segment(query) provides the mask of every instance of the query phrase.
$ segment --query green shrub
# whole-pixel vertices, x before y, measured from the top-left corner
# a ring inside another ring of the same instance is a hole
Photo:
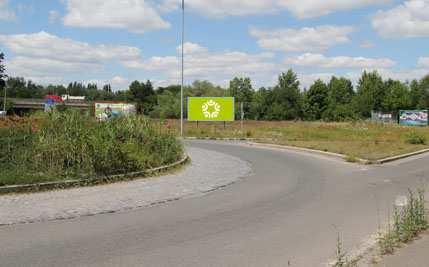
[[[415,132],[410,132],[406,137],[406,142],[410,144],[419,145],[425,145],[427,140],[426,141],[426,137]]]
[[[64,112],[55,112],[45,115],[37,131],[33,131],[28,126],[20,128],[0,130],[0,168],[5,170],[0,176],[0,185],[26,183],[64,179],[78,179],[99,176],[106,176],[139,171],[171,163],[181,158],[183,153],[183,147],[173,134],[158,127],[146,118],[135,116],[121,118],[106,122],[96,122],[93,118],[75,111],[68,111]]]

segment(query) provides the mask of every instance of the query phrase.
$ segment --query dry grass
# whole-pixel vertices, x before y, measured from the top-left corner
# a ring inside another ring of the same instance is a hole
[[[362,122],[336,123],[310,122],[267,122],[245,121],[242,132],[240,128],[240,122],[226,123],[199,123],[197,128],[197,122],[188,122],[185,124],[186,136],[205,137],[228,138],[232,137],[265,139],[264,142],[308,148],[344,154],[353,157],[371,160],[375,160],[429,148],[428,145],[410,143],[408,139],[411,133],[429,140],[429,127],[406,127],[395,125],[387,125]],[[173,129],[178,129],[179,125],[178,121],[169,121],[165,123]]]

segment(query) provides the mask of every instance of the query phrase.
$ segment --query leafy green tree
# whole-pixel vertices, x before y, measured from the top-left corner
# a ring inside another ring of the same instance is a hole
[[[384,111],[392,112],[396,112],[402,109],[408,109],[412,107],[411,95],[407,85],[399,81],[395,81],[390,79],[385,83],[386,92],[386,96],[383,102],[383,107]]]
[[[252,99],[250,107],[250,118],[252,118],[256,120],[261,120],[268,119],[268,109],[271,104],[270,101],[272,92],[271,91],[264,88],[260,88],[259,90],[254,93]]]
[[[6,70],[4,64],[3,65],[4,58],[4,54],[2,53],[0,53],[0,98],[3,98],[5,94],[6,86],[6,82],[5,80],[7,77],[5,73]],[[0,108],[3,109],[5,104],[5,101],[0,101]],[[7,103],[6,104],[7,106]]]
[[[107,84],[103,86],[103,91],[107,93],[112,93],[112,89],[110,84]]]
[[[328,99],[328,106],[322,116],[323,120],[330,121],[344,121],[356,118],[356,115],[354,111],[351,106],[352,101],[355,95],[352,82],[345,78],[338,78],[333,76],[330,81],[328,85],[329,92]]]
[[[305,118],[312,120],[320,120],[323,114],[327,108],[329,103],[328,100],[329,92],[328,87],[323,81],[319,79],[314,82],[314,83],[310,88],[305,94],[304,108],[305,114]]]
[[[6,81],[5,81],[7,77],[6,72],[5,74],[6,69],[4,63],[4,53],[0,53],[0,90],[3,91],[6,85]],[[4,94],[3,92],[2,97]]]
[[[425,109],[429,107],[429,75],[427,75],[421,79],[419,85],[421,94],[421,98],[419,102],[419,108]]]
[[[7,92],[9,97],[16,98],[18,98],[25,94],[26,86],[26,80],[25,82],[24,78],[19,78],[9,77],[6,82]]]
[[[137,103],[137,110],[138,112],[143,114],[148,115],[152,112],[153,109],[156,104],[156,97],[154,89],[152,83],[148,80],[146,83],[135,81],[129,86],[129,89],[134,101]]]
[[[158,102],[151,114],[152,117],[164,119],[176,119],[180,118],[180,106],[181,108],[180,99],[180,92],[176,92],[168,90],[163,90],[162,94],[158,94],[157,97]]]
[[[236,116],[240,118],[241,110],[240,106],[243,102],[243,107],[244,113],[245,115],[249,115],[250,111],[250,107],[254,91],[252,87],[251,80],[250,78],[241,78],[235,77],[234,79],[230,81],[229,90],[229,92],[230,96],[235,97],[236,107]]]
[[[413,80],[410,84],[410,92],[411,108],[414,109],[418,109],[422,108],[421,105],[424,99],[424,95],[420,87],[420,85],[418,81],[417,80]]]
[[[275,120],[288,120],[297,119],[301,117],[302,109],[302,96],[299,88],[300,84],[298,80],[297,75],[290,69],[286,73],[282,73],[279,77],[278,84],[273,90],[273,97],[275,102],[270,106],[268,113],[268,118]]]
[[[368,72],[364,71],[358,83],[357,89],[357,93],[355,105],[358,112],[361,116],[367,118],[371,116],[371,111],[380,111],[384,108],[382,104],[385,96],[385,90],[384,83],[381,76],[376,71],[372,72]]]
[[[194,81],[191,87],[187,87],[185,90],[185,95],[187,96],[202,97],[206,96],[207,97],[217,97],[226,96],[227,94],[226,90],[218,86],[213,85],[212,83],[208,81],[203,81],[197,80],[195,81]]]

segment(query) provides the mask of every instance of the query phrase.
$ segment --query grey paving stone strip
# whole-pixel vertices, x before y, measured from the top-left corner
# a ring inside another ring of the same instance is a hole
[[[5,225],[46,221],[60,219],[67,219],[104,213],[115,212],[139,208],[208,192],[236,181],[251,174],[251,167],[248,163],[236,157],[221,153],[197,148],[187,148],[192,161],[191,164],[179,173],[153,178],[136,180],[128,182],[65,190],[28,194],[0,196],[0,225]]]

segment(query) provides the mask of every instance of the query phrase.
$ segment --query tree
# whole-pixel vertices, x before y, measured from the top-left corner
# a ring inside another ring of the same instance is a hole
[[[187,87],[185,90],[185,94],[188,96],[203,97],[201,96],[213,97],[217,97],[226,96],[226,91],[222,88],[218,86],[213,85],[212,83],[208,81],[203,81],[197,80],[195,81],[194,81],[191,87]]]
[[[156,97],[152,84],[149,80],[145,83],[137,81],[134,81],[129,87],[130,92],[133,98],[133,100],[137,102],[137,111],[146,115],[149,115],[152,111],[155,105],[157,100]]]
[[[6,85],[6,80],[7,76],[5,72],[6,70],[6,69],[3,62],[4,60],[4,53],[0,53],[0,88],[2,92]]]
[[[112,93],[112,89],[110,84],[107,84],[103,86],[103,91],[107,93]]]
[[[249,114],[250,112],[250,106],[254,92],[252,87],[251,80],[250,78],[241,78],[235,77],[234,79],[230,81],[229,92],[229,94],[233,97],[235,97],[235,103],[237,103],[236,112],[237,115],[240,115],[241,111],[238,105],[239,105],[243,104],[244,110],[244,114]]]
[[[268,108],[270,105],[269,99],[272,92],[271,91],[264,88],[261,88],[253,94],[252,102],[250,106],[250,115],[252,119],[259,120],[268,119],[267,114],[268,116]]]
[[[421,94],[421,98],[419,104],[419,108],[428,108],[429,106],[429,75],[427,75],[421,79],[419,85],[420,90]]]
[[[383,110],[391,112],[396,112],[402,109],[408,109],[412,107],[411,95],[408,86],[399,81],[395,81],[390,79],[385,83],[386,92],[386,96],[383,102]]]
[[[1,93],[0,97],[5,97],[6,95],[6,82],[5,80],[7,77],[5,73],[6,70],[4,64],[3,65],[4,58],[4,54],[2,53],[0,53],[0,93]],[[6,99],[3,99],[3,101],[1,101],[0,106],[3,111],[3,109],[5,110],[9,109],[8,104]]]
[[[320,80],[315,81],[313,85],[310,88],[305,94],[305,118],[312,120],[320,120],[323,114],[327,108],[329,103],[328,100],[329,93],[328,86],[324,82]]]
[[[418,109],[422,108],[420,105],[422,102],[424,98],[424,95],[420,87],[420,85],[418,81],[417,80],[413,80],[410,85],[410,93],[411,107],[414,109]]]
[[[295,73],[290,69],[286,73],[282,73],[279,77],[278,84],[273,90],[273,95],[274,103],[270,107],[268,113],[268,117],[272,119],[281,120],[287,120],[296,119],[301,116],[302,104],[302,98],[299,87],[300,84]]]
[[[343,121],[353,119],[357,116],[356,115],[351,105],[353,99],[355,95],[354,89],[351,81],[345,78],[338,78],[333,76],[330,81],[328,85],[329,94],[328,95],[328,107],[322,115],[323,120],[330,121]]]
[[[382,111],[383,107],[382,104],[385,96],[385,92],[384,83],[381,76],[376,71],[372,72],[368,72],[364,71],[358,83],[357,90],[357,95],[355,105],[357,110],[361,116],[366,117],[371,117],[371,111]]]
[[[176,119],[180,118],[180,108],[181,106],[179,94],[180,94],[180,91],[175,93],[174,91],[166,90],[161,94],[158,94],[157,99],[157,104],[151,114],[152,118],[153,117],[164,119]]]

